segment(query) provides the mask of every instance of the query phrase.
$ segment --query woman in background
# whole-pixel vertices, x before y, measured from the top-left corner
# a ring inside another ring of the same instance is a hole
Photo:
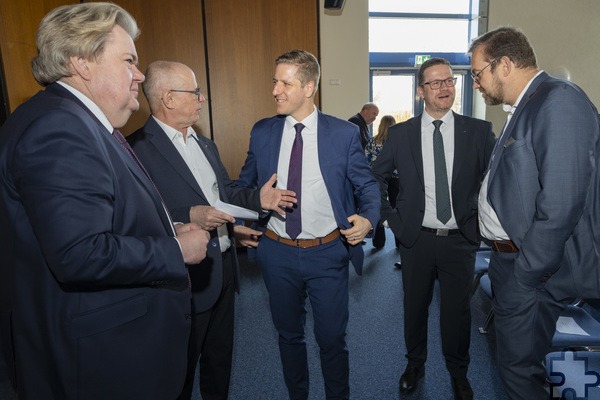
[[[365,153],[369,164],[371,167],[380,153],[388,137],[388,128],[396,123],[396,122],[393,116],[389,115],[384,115],[381,119],[376,136],[370,138],[365,148]],[[388,196],[390,204],[394,204],[399,191],[398,172],[395,170],[388,182]],[[375,229],[373,237],[373,245],[377,250],[384,247],[386,238],[383,223],[385,221],[380,221]],[[400,267],[400,262],[395,263],[396,267]],[[398,248],[398,240],[395,238],[396,246]]]

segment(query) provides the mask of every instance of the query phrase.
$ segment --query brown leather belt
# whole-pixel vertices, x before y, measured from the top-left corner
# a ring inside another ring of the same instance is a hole
[[[508,253],[516,253],[519,251],[516,245],[511,241],[510,240],[506,241],[497,241],[492,240],[488,241],[488,243],[493,250],[497,252]]]
[[[324,237],[312,239],[297,239],[295,240],[284,238],[278,235],[273,231],[267,228],[264,233],[266,237],[284,244],[300,248],[309,248],[328,243],[336,239],[341,235],[339,229],[336,229]]]

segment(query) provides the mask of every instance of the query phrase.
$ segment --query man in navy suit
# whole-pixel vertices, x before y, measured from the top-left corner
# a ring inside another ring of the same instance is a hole
[[[319,63],[313,55],[303,50],[292,50],[276,58],[273,93],[278,116],[261,120],[252,129],[247,159],[242,169],[238,183],[249,188],[264,184],[276,171],[278,178],[277,186],[295,191],[298,202],[293,209],[288,209],[285,218],[273,213],[266,221],[266,230],[259,243],[256,257],[269,293],[272,318],[279,335],[279,346],[284,376],[291,400],[307,400],[309,391],[307,358],[304,326],[306,314],[305,301],[308,295],[313,310],[315,335],[319,348],[327,399],[349,399],[349,361],[345,338],[348,318],[348,265],[351,260],[357,272],[361,272],[364,255],[360,243],[378,221],[380,204],[377,184],[372,176],[361,146],[358,128],[353,124],[319,112],[314,103],[320,75]],[[353,193],[358,198],[361,215],[356,214]]]
[[[194,222],[211,234],[206,257],[198,268],[190,270],[192,289],[192,320],[186,384],[179,399],[191,399],[196,367],[200,356],[200,390],[203,400],[224,400],[228,398],[233,347],[234,309],[235,292],[239,290],[238,265],[234,235],[246,246],[257,246],[257,239],[262,233],[242,225],[233,225],[234,217],[213,207],[218,200],[257,211],[274,210],[284,214],[282,207],[294,204],[283,199],[293,200],[292,193],[272,188],[277,176],[272,176],[260,191],[237,186],[230,180],[214,142],[195,132],[192,125],[197,122],[204,98],[198,87],[193,71],[184,64],[166,61],[156,61],[149,66],[142,87],[152,113],[144,126],[128,137],[129,142],[153,179],[174,219],[183,222]]]
[[[388,139],[373,166],[373,172],[381,187],[382,215],[400,242],[404,299],[404,334],[408,364],[400,379],[400,392],[407,393],[414,391],[424,373],[424,366],[427,356],[428,309],[430,305],[436,277],[439,283],[441,299],[440,324],[442,340],[442,349],[456,399],[472,399],[472,390],[467,377],[471,328],[470,293],[474,273],[475,253],[479,243],[477,215],[477,195],[495,140],[490,123],[454,113],[451,109],[454,103],[456,78],[448,61],[441,58],[431,58],[421,65],[418,75],[418,95],[424,99],[425,109],[422,114],[390,128]],[[387,183],[395,169],[399,174],[399,192],[394,205],[387,200]],[[441,142],[436,155],[436,133]]]
[[[493,304],[495,319],[499,372],[510,399],[547,399],[548,391],[543,360],[550,347],[558,317],[565,304],[575,297],[598,298],[600,294],[598,277],[600,236],[598,224],[600,213],[599,146],[599,131],[597,110],[582,90],[574,84],[554,78],[538,69],[534,52],[525,35],[515,28],[503,27],[487,33],[476,39],[470,47],[472,72],[475,87],[480,91],[488,105],[504,104],[510,114],[498,141],[479,198],[481,234],[490,242],[493,249],[489,270],[494,296]]]
[[[60,7],[52,11],[43,19],[37,34],[38,53],[33,62],[33,75],[45,89],[19,107],[9,118],[0,132],[0,329],[3,354],[7,361],[10,379],[20,399],[123,399],[175,399],[184,384],[190,326],[190,295],[187,264],[193,269],[205,256],[208,234],[194,224],[178,226],[176,238],[173,225],[157,191],[118,131],[138,107],[138,85],[145,77],[137,68],[137,55],[133,40],[139,33],[135,20],[123,9],[110,3],[85,3]]]

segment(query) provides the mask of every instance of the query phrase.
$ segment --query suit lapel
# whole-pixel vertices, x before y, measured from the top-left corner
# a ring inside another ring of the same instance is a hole
[[[187,165],[173,144],[164,131],[151,116],[145,127],[146,132],[148,135],[152,144],[156,149],[157,152],[173,167],[186,183],[206,201],[208,202],[197,182]]]
[[[277,171],[280,150],[285,122],[286,118],[276,117],[275,121],[272,126],[270,134],[268,139],[269,141],[269,152],[268,169],[266,172],[268,176],[265,176],[264,182],[259,182],[260,185],[264,184],[271,176],[272,173]]]
[[[420,181],[423,189],[424,187],[424,178],[423,165],[422,146],[421,123],[421,114],[410,121],[411,127],[408,132],[408,137],[414,164]],[[400,169],[398,172],[400,173]]]
[[[536,91],[542,82],[549,78],[548,74],[544,72],[537,76],[531,84],[522,98],[514,112],[510,120],[503,130],[492,155],[492,160],[490,166],[488,188],[491,183],[495,174],[505,146],[505,144],[509,137],[513,136],[513,130],[523,110],[527,105],[530,99]]]
[[[219,163],[214,152],[209,150],[209,146],[205,141],[192,138],[197,144],[200,148],[207,159],[216,177],[219,192],[219,196],[222,201],[228,201],[227,195],[225,191],[225,184],[222,180],[221,173],[220,175],[221,168]]]
[[[468,135],[467,128],[465,121],[460,115],[454,113],[454,143],[455,141],[454,149],[454,153],[452,177],[452,181],[451,186],[454,186],[463,161],[468,155],[466,149],[470,147],[467,144]]]

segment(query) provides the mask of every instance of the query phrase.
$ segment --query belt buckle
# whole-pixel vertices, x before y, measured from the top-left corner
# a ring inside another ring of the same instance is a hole
[[[449,232],[449,229],[443,228],[445,229],[436,229],[436,236],[448,236]]]

